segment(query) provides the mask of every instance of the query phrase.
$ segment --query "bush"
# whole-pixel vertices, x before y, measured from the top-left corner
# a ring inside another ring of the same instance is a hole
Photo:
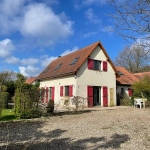
[[[54,111],[54,100],[49,100],[47,107],[47,113],[53,113]]]
[[[27,111],[22,112],[24,111],[22,111],[20,114],[20,118],[23,119],[27,119],[36,118],[40,118],[42,115],[41,111],[37,108],[33,108],[35,109],[31,109]]]
[[[0,102],[2,106],[1,107],[3,108],[7,108],[9,100],[9,93],[7,92],[1,92],[0,95]]]

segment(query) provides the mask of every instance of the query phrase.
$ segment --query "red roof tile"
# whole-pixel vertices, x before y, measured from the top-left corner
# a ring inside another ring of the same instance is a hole
[[[138,82],[139,80],[139,79],[135,77],[135,76],[125,69],[126,68],[116,66],[116,68],[118,72],[120,75],[120,77],[116,79],[116,84],[119,85],[131,85],[135,82]]]
[[[36,79],[36,77],[30,77],[32,78],[28,78],[25,82],[25,83],[30,84],[32,84]]]
[[[88,46],[71,53],[62,57],[59,57],[51,62],[39,75],[37,78],[37,80],[52,78],[73,74],[75,74],[75,73],[81,66],[94,50],[97,46],[100,46],[104,53],[106,57],[108,62],[110,63],[116,74],[118,77],[118,74],[115,67],[112,62],[104,48],[100,42],[96,42]],[[70,65],[70,64],[75,58],[79,58],[75,64],[74,65]],[[58,69],[54,69],[59,65],[61,65]]]
[[[145,77],[146,76],[150,76],[150,72],[142,72],[140,73],[135,73],[133,74],[136,78],[141,79]]]

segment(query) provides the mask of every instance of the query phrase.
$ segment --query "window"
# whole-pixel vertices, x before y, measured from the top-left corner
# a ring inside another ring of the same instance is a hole
[[[65,96],[69,96],[69,86],[65,86]]]
[[[124,75],[122,72],[118,71],[119,76],[120,75]]]
[[[93,69],[96,70],[101,70],[100,66],[101,62],[97,60],[93,60]]]
[[[53,70],[57,70],[62,64],[60,64]]]
[[[121,94],[124,94],[124,88],[121,88]]]
[[[65,96],[67,96],[72,97],[73,95],[73,86],[71,85],[69,86],[65,86]]]
[[[76,58],[70,63],[70,65],[74,65],[77,61],[79,58],[80,57]]]
[[[97,60],[88,59],[88,69],[93,70],[101,70],[101,61]]]
[[[54,97],[55,93],[54,95],[55,91],[55,87],[50,87],[49,90],[49,99],[54,100]]]

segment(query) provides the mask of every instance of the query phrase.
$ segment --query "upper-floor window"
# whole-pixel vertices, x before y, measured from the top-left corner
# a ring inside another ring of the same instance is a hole
[[[107,71],[107,61],[101,61],[103,62],[99,61],[99,60],[88,59],[88,69],[93,70],[98,70]],[[100,67],[102,66],[102,68]],[[102,62],[102,65],[101,64]]]

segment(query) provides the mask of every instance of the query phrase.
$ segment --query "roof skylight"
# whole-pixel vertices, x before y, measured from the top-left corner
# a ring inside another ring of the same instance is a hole
[[[70,65],[74,65],[77,61],[79,58],[80,57],[76,58],[70,63]]]
[[[122,72],[118,71],[119,76],[120,75],[124,75]]]
[[[43,72],[44,73],[46,73],[49,69],[50,68],[46,68]]]
[[[54,70],[57,70],[62,64],[62,63],[58,65]]]

